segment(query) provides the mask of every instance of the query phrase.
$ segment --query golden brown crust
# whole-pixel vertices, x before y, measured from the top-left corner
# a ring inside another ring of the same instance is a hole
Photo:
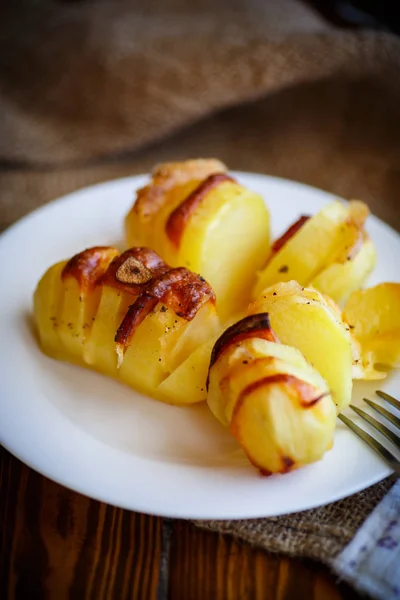
[[[224,351],[233,345],[238,343],[246,339],[255,338],[260,338],[269,341],[279,343],[278,339],[271,327],[268,313],[260,313],[245,317],[231,326],[223,332],[214,345],[211,355],[206,385],[207,389],[209,385],[210,371],[213,366]]]
[[[282,384],[287,388],[288,395],[295,395],[301,407],[305,409],[313,407],[318,402],[330,393],[326,392],[316,395],[316,391],[314,386],[297,378],[298,377],[284,373],[271,375],[255,381],[246,386],[239,396],[239,397],[235,406],[234,414],[237,406],[240,410],[240,405],[244,400],[246,396],[263,386],[277,383]]]
[[[75,255],[68,261],[63,270],[61,276],[64,281],[68,277],[72,277],[77,280],[80,290],[84,293],[93,288],[106,271],[110,263],[118,254],[118,249],[111,247],[104,247],[100,246],[87,249]]]
[[[101,280],[101,284],[116,288],[124,292],[137,296],[147,289],[149,283],[170,269],[156,252],[148,248],[135,247],[127,250],[112,261]],[[137,268],[140,263],[152,277],[140,283],[132,279],[118,277],[118,273],[121,274],[121,270],[124,266],[128,269],[134,264]],[[130,262],[133,258],[134,263]]]
[[[216,159],[197,159],[180,162],[170,163],[162,163],[156,166],[152,173],[152,178],[150,183],[138,191],[136,200],[132,210],[135,213],[145,219],[149,219],[156,213],[163,204],[168,191],[177,186],[183,185],[194,180],[201,180],[207,177],[212,173],[223,173],[228,169],[223,163]]]
[[[193,213],[209,191],[215,188],[221,183],[228,181],[234,182],[236,180],[224,173],[215,173],[210,175],[203,181],[196,188],[170,215],[165,226],[166,233],[168,237],[176,247],[179,247],[182,237],[188,222]]]
[[[160,302],[175,312],[176,315],[188,321],[192,320],[203,304],[210,300],[215,303],[215,296],[211,287],[202,277],[183,267],[171,268],[153,251],[147,248],[132,248],[113,260],[100,283],[119,289],[136,297],[129,308],[116,333],[115,342],[125,349],[129,344],[137,327],[154,308]],[[144,272],[146,277],[140,279],[141,284],[129,279],[129,273],[124,272],[124,276],[122,282],[118,275],[123,265],[127,265],[127,272],[132,264],[134,269],[139,271],[142,276]]]
[[[182,267],[171,269],[155,277],[149,284],[145,291],[140,294],[134,303],[129,309],[117,331],[115,339],[116,343],[124,347],[128,346],[136,329],[148,314],[154,309],[158,302],[162,302],[167,307],[174,311],[177,316],[189,321],[193,319],[203,304],[210,300],[215,301],[214,293],[210,285],[200,276]]]
[[[70,259],[62,271],[62,278],[71,276],[76,278],[82,291],[88,291],[97,285],[102,286],[106,285],[133,296],[132,303],[116,333],[115,342],[124,349],[129,344],[136,329],[159,302],[174,311],[177,316],[189,321],[193,319],[201,307],[208,301],[215,302],[215,295],[210,285],[200,276],[185,268],[172,268],[164,262],[158,254],[149,248],[132,248],[119,255],[117,249],[110,247],[94,247],[81,252]]]

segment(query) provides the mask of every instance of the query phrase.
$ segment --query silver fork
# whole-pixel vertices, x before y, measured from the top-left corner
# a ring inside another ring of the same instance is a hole
[[[351,419],[340,413],[338,417],[343,422],[354,432],[361,438],[376,452],[382,457],[398,477],[400,477],[400,462],[389,450],[373,437],[357,425]],[[395,433],[389,429],[366,412],[354,405],[349,406],[354,412],[371,425],[388,439],[396,448],[400,450],[400,434]],[[364,401],[373,409],[385,418],[389,422],[400,430],[400,418],[380,405],[364,397]],[[396,409],[400,411],[400,401],[391,396],[385,392],[377,389],[376,394]]]

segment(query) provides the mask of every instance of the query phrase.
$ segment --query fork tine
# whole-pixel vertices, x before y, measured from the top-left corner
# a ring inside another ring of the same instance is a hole
[[[352,421],[343,414],[339,414],[338,418],[343,422],[353,431],[367,443],[375,452],[381,456],[395,473],[400,477],[400,463],[391,452],[375,439],[365,431],[358,426]]]
[[[396,416],[392,413],[376,403],[364,397],[364,401],[372,408],[387,419],[390,422],[397,427],[400,428],[400,418]]]
[[[381,423],[375,419],[366,412],[356,406],[350,405],[350,407],[353,411],[370,424],[381,433],[388,439],[400,450],[400,437],[395,434]]]
[[[396,399],[392,396],[380,390],[376,390],[376,394],[390,404],[395,408],[400,411],[400,401]]]

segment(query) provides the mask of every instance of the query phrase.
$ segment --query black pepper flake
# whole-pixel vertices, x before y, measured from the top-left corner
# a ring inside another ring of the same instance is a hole
[[[349,328],[352,329],[356,328],[355,327],[354,325],[350,325],[349,323]]]
[[[277,292],[273,292],[273,296],[276,296],[277,294]]]
[[[312,302],[307,302],[307,305],[310,305],[311,303]]]
[[[164,312],[163,313],[167,311],[167,307],[163,305],[160,310],[160,312]]]
[[[95,317],[92,317],[92,321],[95,321]]]
[[[280,267],[279,270],[280,273],[287,273],[289,271],[289,267],[286,265],[284,265]]]
[[[204,283],[207,281],[200,275],[199,276],[199,280]]]
[[[177,311],[176,314],[177,316],[182,318],[183,317],[183,313],[181,311]]]
[[[159,358],[158,361],[161,362],[161,358]]]
[[[248,364],[248,360],[244,360],[243,359],[242,364]]]
[[[72,330],[73,326],[72,322],[68,322],[68,323],[67,325],[70,330],[71,328]]]

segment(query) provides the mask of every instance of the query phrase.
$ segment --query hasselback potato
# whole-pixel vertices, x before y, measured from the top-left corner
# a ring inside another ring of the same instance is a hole
[[[376,263],[376,253],[375,248],[365,229],[365,223],[369,213],[368,207],[363,202],[353,201],[346,204],[334,200],[313,217],[303,216],[299,219],[279,238],[273,243],[264,268],[258,274],[258,279],[252,296],[258,297],[264,289],[278,282],[294,280],[304,286],[312,286],[330,297],[337,303],[344,303],[353,290],[357,290],[364,284]]]
[[[34,315],[41,346],[44,352],[53,357],[93,368],[104,374],[115,377],[141,391],[163,400],[179,403],[190,403],[205,399],[206,394],[204,385],[209,355],[201,355],[203,363],[197,363],[194,376],[186,377],[187,388],[175,396],[167,386],[167,391],[158,388],[176,369],[185,372],[188,357],[199,347],[219,331],[219,322],[216,312],[214,294],[209,284],[200,276],[184,268],[171,268],[154,252],[146,248],[133,248],[121,254],[113,247],[93,247],[49,268],[40,281],[34,295]]]
[[[199,160],[162,164],[154,169],[150,183],[138,192],[136,200],[125,221],[126,237],[129,245],[143,245],[151,247],[160,254],[166,262],[174,266],[184,265],[202,275],[212,286],[216,295],[218,311],[224,319],[244,309],[250,298],[257,271],[264,263],[269,250],[270,236],[269,213],[261,196],[248,190],[227,173],[227,169],[219,160]]]
[[[230,431],[242,447],[251,462],[264,474],[283,473],[319,459],[332,446],[336,419],[336,410],[326,382],[298,350],[280,343],[270,325],[267,312],[246,317],[226,330],[214,345],[209,369],[207,402],[212,412]]]

